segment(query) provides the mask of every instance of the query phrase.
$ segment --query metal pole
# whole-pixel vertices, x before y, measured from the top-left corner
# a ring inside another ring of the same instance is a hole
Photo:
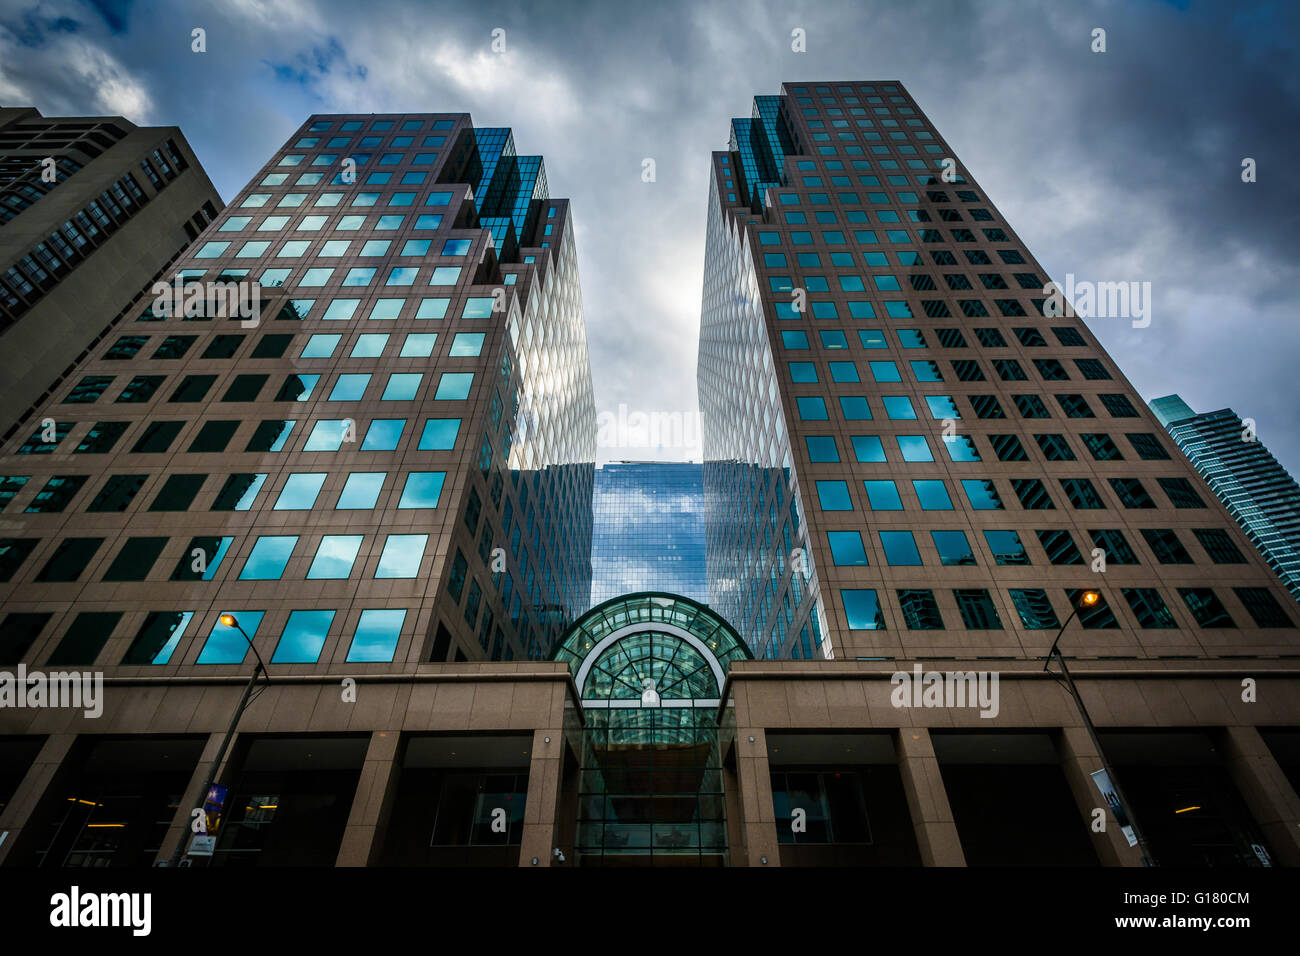
[[[252,690],[263,670],[260,654],[253,647],[257,660],[253,673],[245,688],[217,754],[210,767],[206,780],[199,793],[199,810],[203,813],[206,797],[214,782],[243,712],[247,707]],[[177,867],[185,853],[187,844],[186,834],[189,830],[183,830],[170,858],[168,866]],[[235,626],[252,647],[252,642],[236,621]]]
[[[1137,822],[1135,810],[1124,794],[1120,786],[1118,776],[1107,760],[1093,723],[1069,671],[1064,658],[1060,652],[1057,643],[1065,628],[1076,615],[1078,611],[1077,607],[1059,631],[1051,649],[1043,670],[1047,670],[1053,656],[1059,661],[1068,688],[1084,721],[1088,733],[1118,799],[1125,808],[1142,856],[1143,865],[1148,867],[1157,865]]]

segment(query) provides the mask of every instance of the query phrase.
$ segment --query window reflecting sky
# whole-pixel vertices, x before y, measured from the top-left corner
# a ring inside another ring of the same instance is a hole
[[[623,593],[651,590],[669,591],[707,604],[708,593],[705,569],[705,538],[702,464],[695,463],[609,463],[596,471],[593,497],[592,606]]]

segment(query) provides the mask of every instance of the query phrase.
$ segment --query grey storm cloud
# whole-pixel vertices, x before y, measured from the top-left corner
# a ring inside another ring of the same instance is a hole
[[[749,115],[754,94],[777,92],[783,80],[901,79],[1053,279],[1151,282],[1152,324],[1140,330],[1121,319],[1095,319],[1090,325],[1145,399],[1176,391],[1200,411],[1228,406],[1257,421],[1260,437],[1284,464],[1299,464],[1296,288],[1300,270],[1300,203],[1290,162],[1300,146],[1300,73],[1296,67],[1297,9],[1281,3],[834,2],[810,3],[431,3],[221,0],[210,3],[0,0],[0,103],[35,106],[50,115],[119,112],[140,123],[179,125],[228,200],[309,112],[469,111],[478,125],[512,125],[520,151],[545,154],[552,195],[572,198],[598,409],[693,412],[709,151],[726,147],[730,117]],[[195,27],[206,30],[208,53],[190,52]],[[1257,161],[1258,182],[1240,181],[1245,157]],[[1093,29],[1106,30],[1106,53],[1090,50]],[[791,50],[791,30],[805,30],[807,53]],[[505,54],[491,52],[492,30],[504,29]],[[664,449],[664,457],[698,457],[699,449]],[[642,181],[643,160],[655,160],[655,182]]]

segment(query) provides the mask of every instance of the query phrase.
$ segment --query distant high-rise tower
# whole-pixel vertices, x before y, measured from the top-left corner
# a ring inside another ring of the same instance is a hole
[[[1149,405],[1178,444],[1293,595],[1300,601],[1300,486],[1231,408],[1197,414],[1177,394],[1155,399]]]
[[[732,120],[730,149],[712,154],[698,375],[703,423],[711,605],[733,623],[758,657],[1029,659],[1044,654],[1081,589],[1100,588],[1102,601],[1082,614],[1083,635],[1072,638],[1071,653],[1129,657],[1293,653],[1295,605],[1194,470],[1169,449],[1151,413],[1079,317],[1045,317],[1046,273],[901,84],[889,81],[783,85],[781,95],[755,97],[752,117]]]
[[[69,368],[112,331],[140,290],[150,284],[216,216],[222,201],[177,127],[141,128],[121,117],[44,117],[32,108],[0,108],[0,348],[11,358],[0,381],[0,441],[12,437],[11,425],[61,385]]]
[[[633,591],[667,591],[707,604],[708,592],[704,556],[705,549],[702,465],[688,462],[612,462],[596,470],[593,497],[592,606]]]

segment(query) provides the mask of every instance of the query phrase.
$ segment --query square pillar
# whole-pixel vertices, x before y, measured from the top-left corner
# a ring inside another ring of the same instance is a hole
[[[535,730],[530,762],[524,824],[519,859],[520,867],[551,866],[554,861],[551,853],[556,847],[556,820],[559,807],[565,742],[562,728]],[[566,864],[573,864],[572,852],[566,855]]]
[[[1275,866],[1300,866],[1300,799],[1256,728],[1252,726],[1228,726],[1223,731],[1229,771],[1247,806],[1267,841]]]
[[[923,866],[965,866],[966,862],[928,729],[921,727],[903,727],[897,731],[899,768]]]
[[[23,835],[25,828],[76,740],[77,734],[54,734],[47,737],[33,762],[0,817],[0,831],[8,833],[0,847],[0,865],[4,864],[6,858]]]
[[[740,786],[737,771],[728,761],[724,761],[722,767],[723,791],[728,847],[728,866],[747,866],[747,859],[745,843],[745,829],[743,825],[743,810],[739,792]]]
[[[384,831],[396,792],[400,771],[398,757],[401,735],[399,730],[372,731],[345,830],[336,859],[336,866],[371,866],[377,864]]]
[[[1082,824],[1088,828],[1094,850],[1103,866],[1143,866],[1140,847],[1130,846],[1091,777],[1092,773],[1103,768],[1102,761],[1085,727],[1067,727],[1062,729],[1056,743],[1061,767],[1081,815]],[[1105,812],[1106,828],[1104,832],[1096,832],[1093,827],[1094,812],[1098,808]]]
[[[205,796],[201,791],[211,765],[220,749],[225,733],[221,731],[209,734],[156,856],[154,862],[169,862],[178,842],[183,840],[187,846],[192,835],[193,810],[201,806]],[[219,783],[230,761],[230,755],[235,752],[238,735],[232,740],[214,781]]]
[[[737,728],[735,741],[736,763],[736,776],[739,786],[741,820],[744,831],[745,862],[752,867],[780,867],[780,857],[771,784],[771,774],[765,732],[761,727]]]

